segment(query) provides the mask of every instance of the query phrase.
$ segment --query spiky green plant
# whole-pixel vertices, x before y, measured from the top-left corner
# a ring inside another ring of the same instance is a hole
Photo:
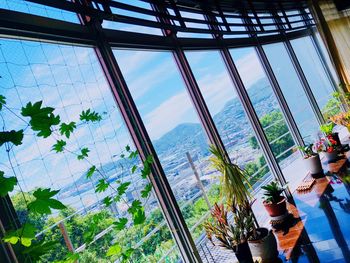
[[[215,204],[211,212],[213,222],[209,221],[209,220],[204,223],[204,225],[208,239],[212,242],[213,245],[216,245],[214,241],[213,237],[215,237],[218,245],[222,247],[236,252],[238,245],[247,241],[253,233],[255,229],[253,217],[250,207],[247,202],[246,205],[242,205],[238,206],[234,205],[231,205],[228,210],[225,209],[223,204],[219,205]],[[233,218],[233,224],[229,223],[228,216],[229,210],[231,210]]]
[[[269,203],[278,203],[280,200],[282,192],[288,187],[286,185],[282,186],[279,185],[276,181],[272,181],[272,182],[266,185],[261,187],[261,188],[266,191],[263,194],[264,196],[264,200]]]
[[[320,129],[326,136],[331,135],[335,126],[336,125],[332,122],[330,122],[325,124],[324,124],[320,126]]]
[[[209,159],[213,167],[223,175],[220,177],[221,185],[221,194],[225,197],[228,204],[244,205],[250,196],[249,188],[251,188],[248,178],[248,176],[245,171],[241,169],[238,165],[230,162],[223,152],[219,149],[212,145],[210,147],[210,151],[213,155]]]

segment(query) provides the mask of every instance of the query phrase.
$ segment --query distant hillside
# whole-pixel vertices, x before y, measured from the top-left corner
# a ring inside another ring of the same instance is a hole
[[[182,164],[187,163],[186,156],[186,152],[192,153],[194,159],[198,153],[203,156],[209,155],[208,148],[208,140],[200,123],[182,123],[164,135],[153,143],[162,163],[166,173],[174,173]],[[235,146],[239,145],[243,139],[252,134],[252,129],[250,129],[239,99],[236,97],[224,105],[222,110],[213,117],[214,120],[225,144]],[[261,79],[248,90],[252,103],[256,107],[257,113],[260,116],[272,111],[277,106],[275,100],[271,98],[273,95],[266,80]],[[131,167],[132,164],[130,160],[121,160],[104,164],[101,168],[112,181],[119,177],[127,175],[127,170],[120,167]],[[86,184],[85,173],[77,181],[78,185]],[[61,193],[70,191],[75,192],[71,185],[61,189]],[[82,191],[83,192],[92,187],[87,184]]]

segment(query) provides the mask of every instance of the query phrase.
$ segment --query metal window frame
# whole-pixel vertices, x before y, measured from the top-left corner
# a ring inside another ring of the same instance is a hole
[[[285,180],[277,161],[273,154],[257,115],[235,65],[229,52],[229,48],[250,46],[255,47],[280,104],[294,139],[301,145],[302,141],[297,133],[298,129],[287,107],[285,100],[262,49],[263,44],[282,42],[287,42],[292,39],[313,35],[313,25],[311,24],[304,28],[288,32],[280,28],[283,32],[274,35],[256,36],[252,38],[223,38],[220,29],[216,29],[212,32],[217,35],[212,39],[204,39],[168,37],[121,31],[102,28],[101,21],[108,13],[109,4],[106,4],[102,13],[94,10],[88,6],[83,10],[83,14],[95,16],[90,22],[83,25],[58,20],[4,9],[0,9],[0,37],[30,40],[54,43],[93,47],[96,53],[120,111],[133,140],[143,160],[150,154],[154,156],[155,161],[152,167],[151,180],[163,213],[171,230],[176,243],[185,262],[201,262],[189,232],[145,127],[115,58],[112,49],[116,47],[122,48],[155,49],[172,51],[191,98],[205,130],[211,143],[225,151],[223,144],[184,53],[185,50],[218,50],[221,54],[249,120],[254,130],[270,169],[277,178],[284,184]],[[13,222],[18,228],[18,220],[13,214],[13,207],[10,199],[6,196],[6,204],[0,201],[0,211],[8,211],[0,214],[0,222]],[[26,0],[28,1],[65,9],[76,8],[76,6],[56,0]],[[303,86],[313,95],[299,64],[297,69],[303,80]],[[236,17],[218,6],[219,16]],[[165,11],[160,9],[158,13],[164,25],[164,19],[170,16]],[[230,23],[223,21],[223,26],[230,33],[229,25]],[[194,7],[182,7],[181,9],[195,12]],[[87,2],[82,0],[76,0],[77,4],[83,5]],[[186,26],[185,20],[179,20],[182,27]],[[166,29],[172,30],[179,29],[167,25]],[[322,55],[320,48],[316,45],[316,50]],[[311,105],[315,106],[315,100],[311,100]],[[155,3],[151,0],[146,0],[143,2]],[[215,25],[214,21],[209,21],[211,25]],[[290,45],[291,52],[293,55],[293,50]],[[220,24],[216,20],[216,25]]]

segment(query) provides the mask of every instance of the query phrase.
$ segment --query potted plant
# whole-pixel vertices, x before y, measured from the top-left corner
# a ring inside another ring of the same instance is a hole
[[[249,188],[251,188],[246,172],[242,169],[236,164],[230,162],[229,158],[219,149],[214,146],[210,146],[210,151],[213,155],[211,156],[209,160],[212,166],[222,174],[220,180],[221,194],[225,197],[228,204],[232,204],[234,203],[238,205],[244,205],[250,196]]]
[[[234,213],[243,209],[241,208],[244,207],[244,212],[246,215],[249,211],[249,218],[253,216],[249,203],[249,199],[251,196],[249,190],[250,186],[247,175],[245,170],[241,169],[238,165],[231,163],[221,150],[220,150],[211,145],[210,150],[213,155],[210,159],[211,165],[223,175],[220,178],[221,193],[230,205]],[[248,241],[253,256],[262,258],[263,262],[273,262],[278,256],[277,244],[276,239],[272,231],[266,228],[259,227],[253,224],[251,234]]]
[[[341,146],[341,142],[340,141],[338,132],[333,132],[335,125],[333,122],[329,122],[329,123],[324,124],[320,126],[320,129],[325,135],[327,137],[331,136],[337,143],[338,146]]]
[[[264,199],[263,203],[266,209],[270,216],[273,220],[280,220],[284,219],[287,215],[286,199],[282,194],[282,193],[286,188],[286,186],[280,186],[276,181],[272,181],[272,182],[266,185],[261,187],[261,188],[266,191],[263,193],[264,197]]]
[[[322,149],[317,147],[317,144],[315,148],[313,144],[309,144],[303,147],[299,146],[298,149],[303,153],[304,163],[306,167],[311,174],[311,176],[316,178],[320,175],[323,174],[323,170],[319,154],[322,150]]]
[[[228,216],[229,211],[225,210],[224,205],[215,204],[211,212],[212,220],[208,220],[204,225],[208,239],[211,241],[214,246],[217,244],[222,247],[230,250],[234,252],[239,263],[253,263],[253,259],[248,243],[248,239],[251,234],[253,230],[254,224],[253,217],[250,209],[247,209],[241,205],[237,206],[232,205],[230,206],[233,219],[233,224],[229,223]]]
[[[331,135],[329,135],[325,138],[323,138],[318,142],[316,144],[316,148],[320,149],[324,154],[328,162],[332,162],[337,161],[338,157],[338,145],[336,141],[336,140],[333,139]]]

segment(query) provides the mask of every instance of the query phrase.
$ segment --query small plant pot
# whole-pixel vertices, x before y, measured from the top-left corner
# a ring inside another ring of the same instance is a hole
[[[265,208],[270,216],[270,217],[275,218],[277,218],[283,216],[287,214],[286,199],[285,197],[281,196],[281,199],[276,203],[267,203],[265,200],[263,203],[265,207]]]
[[[318,175],[323,174],[323,170],[322,165],[320,160],[320,156],[317,154],[318,155],[314,155],[308,158],[304,159],[304,162],[305,166],[307,169],[311,174],[312,175]]]
[[[263,263],[271,263],[276,262],[278,257],[277,242],[272,230],[268,230],[267,228],[257,228],[257,232],[261,233],[257,240],[252,240],[248,241],[249,246],[252,254],[255,257],[260,257]]]
[[[254,263],[252,256],[252,254],[247,241],[236,246],[236,249],[235,254],[237,259],[239,263]]]
[[[331,152],[324,152],[326,158],[328,162],[333,162],[337,161],[338,157],[338,151],[335,151]]]

